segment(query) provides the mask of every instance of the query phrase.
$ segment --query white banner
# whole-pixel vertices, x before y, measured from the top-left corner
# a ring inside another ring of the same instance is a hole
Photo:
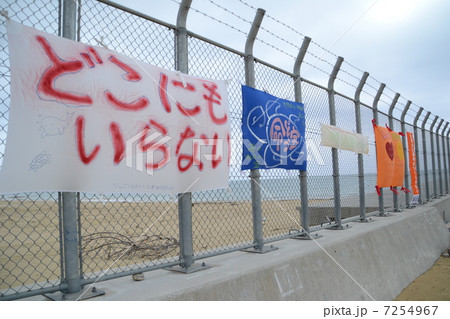
[[[78,191],[102,193],[117,192],[150,193],[177,193],[228,187],[230,151],[230,132],[228,99],[225,82],[198,78],[153,66],[103,48],[91,46],[44,33],[12,21],[7,22],[11,70],[11,97],[6,148],[0,174],[0,193],[38,191]]]
[[[337,149],[346,150],[362,154],[368,154],[369,150],[368,138],[361,134],[346,131],[338,127],[321,123],[321,145],[326,146],[332,147]]]

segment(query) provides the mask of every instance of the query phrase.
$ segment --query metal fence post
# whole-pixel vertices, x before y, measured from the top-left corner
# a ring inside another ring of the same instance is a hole
[[[372,104],[373,112],[373,117],[376,123],[378,124],[378,102],[382,94],[384,89],[386,85],[387,84],[381,83],[379,88],[374,98],[373,105]],[[385,212],[384,205],[384,199],[383,188],[380,188],[379,191],[380,193],[378,198],[379,206],[379,216],[388,216]]]
[[[79,200],[79,194],[76,192],[62,192],[58,199],[60,208],[62,227],[60,227],[60,232],[62,231],[62,251],[60,252],[62,260],[63,279],[60,286],[61,291],[53,293],[46,293],[45,296],[52,300],[79,300],[91,298],[106,293],[102,290],[94,289],[88,292],[82,290],[82,283],[83,285],[81,266],[81,228]],[[72,0],[63,0],[61,4],[59,14],[62,24],[62,37],[72,40],[78,41],[77,23],[80,4]]]
[[[244,251],[260,253],[265,253],[277,248],[274,247],[264,247],[263,229],[262,220],[262,208],[261,185],[259,169],[251,169],[250,173],[251,185],[252,208],[253,224],[254,246],[253,248],[247,249]],[[265,13],[265,10],[259,8],[256,13],[248,35],[246,40],[245,49],[245,73],[246,85],[255,88],[255,78],[253,48],[254,43],[263,18]]]
[[[437,121],[439,117],[437,116],[435,116],[435,118],[432,123],[430,128],[431,152],[432,165],[433,175],[433,192],[434,198],[437,198],[438,197],[437,190],[437,184],[436,167],[435,154],[434,139],[433,134],[434,136],[433,130]]]
[[[408,157],[406,156],[408,151],[406,133],[406,128],[405,117],[409,109],[412,102],[408,100],[406,105],[401,115],[401,130],[403,134],[402,139],[403,148],[404,154],[404,165],[405,169],[404,180],[404,188],[409,189],[409,174],[408,161]],[[405,207],[410,208],[411,208],[410,201],[410,197],[409,192],[405,192]]]
[[[180,249],[180,264],[179,266],[168,268],[171,270],[185,273],[189,273],[208,268],[210,268],[203,264],[194,266],[193,236],[192,227],[192,194],[189,192],[178,194],[179,231]],[[175,69],[183,73],[188,73],[188,45],[186,25],[187,23],[187,17],[192,0],[182,0],[179,7],[176,23],[175,38]]]
[[[311,239],[310,233],[309,208],[308,204],[307,171],[299,171],[300,184],[301,206],[300,205],[301,210],[300,217],[302,230],[302,234],[294,238],[301,239]],[[301,103],[303,102],[301,84],[300,68],[307,51],[311,38],[305,37],[294,64],[293,72],[294,76],[294,87],[295,101]],[[306,138],[305,141],[306,144]]]
[[[447,130],[449,123],[447,121],[442,131],[442,140],[443,156],[444,172],[443,176],[445,179],[445,192],[447,195],[449,191],[448,176],[448,170],[447,163],[446,159],[448,158],[449,154],[448,144],[447,147],[445,142],[446,140],[445,133]]]
[[[419,203],[423,205],[423,201],[422,194],[423,190],[421,185],[421,181],[420,160],[419,152],[418,137],[418,128],[417,123],[419,118],[423,111],[423,107],[420,107],[420,108],[414,119],[413,126],[414,134],[416,165],[417,177],[417,181],[419,189]]]
[[[441,127],[444,122],[444,121],[442,118],[436,130],[436,142],[437,154],[438,168],[439,184],[439,188],[440,192],[438,194],[441,196],[443,196],[443,191],[442,174],[442,170],[441,155],[443,155],[443,152],[441,152],[440,143],[440,139],[439,132]]]
[[[332,148],[333,179],[334,193],[335,224],[331,229],[343,229],[342,225],[341,214],[340,182],[339,169],[338,149]],[[328,95],[329,105],[330,125],[336,126],[336,121],[335,98],[334,83],[340,68],[342,64],[344,59],[339,56],[330,75],[328,82]]]
[[[448,181],[450,177],[450,127],[446,135],[447,147],[448,167],[447,165],[448,169],[446,177],[447,182]],[[449,193],[450,191],[449,187],[450,187],[450,182],[448,182],[449,186],[447,190]]]
[[[394,120],[393,116],[393,112],[395,108],[395,106],[400,96],[400,94],[398,93],[396,93],[392,102],[390,106],[388,114],[389,118],[389,125],[392,130],[394,128],[394,124],[393,120]],[[394,187],[393,198],[394,212],[398,212],[402,210],[399,209],[398,196],[397,191],[397,187]]]
[[[67,285],[67,289],[63,293],[77,293],[81,291],[81,278],[78,247],[79,247],[80,234],[78,232],[78,227],[77,196],[76,192],[62,192],[62,209],[64,261],[64,280]],[[77,41],[77,3],[72,0],[64,0],[62,4],[62,37]]]
[[[422,143],[424,162],[424,169],[425,183],[426,197],[426,201],[430,201],[430,196],[428,172],[428,165],[427,152],[426,131],[425,126],[431,114],[431,112],[427,112],[427,113],[422,124]]]
[[[364,161],[363,154],[357,154],[358,162],[358,174],[360,205],[360,222],[368,222],[366,215],[365,192],[364,169]],[[355,99],[355,113],[356,129],[356,133],[360,134],[362,133],[361,118],[361,107],[360,96],[363,88],[369,75],[369,72],[364,72],[355,92],[354,101]]]

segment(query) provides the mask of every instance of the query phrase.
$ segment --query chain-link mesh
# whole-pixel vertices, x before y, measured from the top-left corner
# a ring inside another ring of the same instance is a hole
[[[91,282],[106,274],[111,277],[147,269],[154,269],[177,263],[180,259],[179,214],[176,195],[140,195],[128,193],[101,194],[79,193],[78,200],[80,243],[80,272],[85,282]],[[241,84],[245,84],[244,57],[221,46],[190,35],[188,42],[189,74],[200,77],[227,80],[230,110],[232,154],[228,189],[192,193],[192,224],[194,259],[240,249],[253,245],[252,205],[249,171],[241,171],[242,151],[242,132],[241,128],[242,106]],[[1,194],[0,203],[0,289],[1,297],[52,288],[64,283],[64,262],[62,255],[61,211],[59,193],[45,193]],[[94,0],[85,0],[79,9],[78,40],[84,43],[105,47],[143,62],[169,69],[175,69],[175,31],[171,26],[160,24],[144,17]],[[308,153],[308,201],[311,231],[332,225],[335,219],[332,150],[321,145],[320,123],[330,124],[329,94],[325,88],[304,80],[301,85],[306,118],[306,141]],[[300,229],[301,191],[298,171],[276,169],[260,171],[263,221],[263,234],[265,242],[281,239]],[[419,165],[422,199],[426,201],[426,187],[431,197],[435,197],[447,191],[447,176],[450,172],[449,153],[447,139],[426,130],[423,138],[422,129],[418,129],[416,145],[419,151]],[[61,1],[19,1],[5,0],[0,9],[7,10],[11,18],[24,24],[52,34],[61,34]],[[338,151],[339,176],[342,218],[359,216],[360,201],[357,153]],[[366,212],[378,211],[378,197],[375,190],[377,171],[375,140],[372,124],[373,110],[370,106],[360,105],[362,133],[369,141],[369,154],[363,156]],[[284,99],[294,100],[294,78],[289,72],[285,72],[258,61],[255,65],[256,88]],[[5,23],[0,24],[0,164],[3,158],[7,131],[10,99],[10,76]],[[339,94],[334,94],[337,127],[355,132],[355,100]],[[360,77],[353,74],[355,70],[346,65],[338,80],[340,88],[343,82],[349,92],[356,88],[354,84]],[[382,95],[378,105],[378,125],[389,124],[388,109],[392,96]],[[362,101],[372,101],[380,83],[370,77],[362,93]],[[396,107],[392,129],[398,132],[402,129],[399,117],[406,103],[402,99]],[[384,189],[384,208],[393,209],[393,197],[390,189]],[[322,75],[330,72],[336,56],[332,56],[332,63],[323,59],[327,71],[320,70]],[[415,132],[409,115],[405,128],[406,132]],[[407,205],[404,193],[399,192],[400,209]],[[308,51],[308,56],[318,57]]]
[[[436,140],[438,151],[437,162],[438,160],[438,187],[439,191],[438,193],[441,197],[445,192],[444,188],[445,188],[443,179],[444,169],[444,149],[442,141],[441,131],[440,129],[438,133],[436,136]]]
[[[375,186],[377,185],[377,169],[376,154],[375,141],[374,130],[372,125],[372,121],[374,117],[372,109],[366,106],[361,106],[361,134],[368,138],[369,147],[369,151],[368,155],[363,155],[364,171],[364,181],[366,212],[371,212],[378,211],[378,196],[376,192]]]
[[[264,237],[268,240],[288,235],[292,229],[300,229],[300,216],[298,208],[300,203],[300,188],[299,171],[295,170],[272,169],[270,170],[260,170],[261,178],[261,187],[263,218],[263,229]],[[283,73],[261,63],[256,63],[255,67],[256,81],[256,88],[283,99],[294,101],[294,80],[290,75]]]
[[[415,136],[415,146],[418,151],[417,164],[418,162],[417,168],[419,188],[421,201],[425,202],[426,200],[425,178],[424,173],[424,153],[423,144],[422,133],[422,129],[418,128],[417,129],[417,133]]]
[[[83,272],[86,279],[95,278],[103,274],[106,269],[109,274],[158,265],[177,260],[179,253],[178,206],[174,196],[126,194],[82,194],[80,198]],[[83,1],[80,26],[80,42],[100,45],[143,62],[169,69],[174,69],[174,30],[140,17],[96,1]]]
[[[430,131],[426,131],[426,135],[427,157],[427,171],[426,173],[427,177],[427,181],[429,189],[429,197],[434,199],[435,195],[435,176],[433,166],[435,166],[434,155],[434,150],[432,146],[431,140],[434,134],[433,135]]]
[[[339,151],[338,155],[339,157],[340,192],[341,198],[341,205],[342,217],[343,219],[360,215],[360,210],[358,169],[358,156],[356,153],[347,151]],[[350,132],[356,132],[356,122],[355,105],[354,101],[350,100],[339,95],[335,95],[336,113],[336,126]]]
[[[303,81],[302,86],[302,93],[305,106],[306,130],[306,136],[308,148],[308,166],[307,170],[308,174],[308,194],[311,230],[329,223],[334,219],[334,201],[332,157],[331,149],[321,145],[321,123],[328,124],[330,123],[328,94],[326,90]]]
[[[4,296],[52,287],[59,285],[61,276],[60,255],[59,214],[58,193],[23,193],[0,195],[0,295]],[[1,9],[7,11],[10,18],[29,26],[53,34],[60,34],[60,27],[58,11],[59,1],[42,1],[38,3],[27,1],[13,1],[7,0],[1,3]],[[10,97],[10,74],[8,48],[4,18],[0,24],[0,102],[0,165],[3,160],[8,124]]]
[[[408,143],[407,140],[407,136],[403,137],[405,153],[404,155],[405,157],[405,162],[407,166],[405,168],[405,172],[407,179],[404,181],[408,183],[407,184],[405,183],[404,187],[411,191],[411,193],[406,194],[405,192],[404,194],[405,198],[405,202],[404,202],[406,207],[409,207],[412,199],[412,183],[411,172],[410,168],[409,168],[411,164],[410,161],[410,156],[412,157],[416,155],[414,153],[414,155],[409,153]],[[405,124],[405,132],[404,130],[405,135],[408,133],[414,134],[414,128],[413,126],[409,124]]]
[[[193,220],[193,240],[195,255],[200,256],[251,244],[253,240],[252,225],[250,184],[248,173],[239,171],[242,157],[242,133],[241,128],[242,102],[241,85],[245,83],[244,59],[240,56],[218,47],[195,38],[190,38],[188,51],[189,55],[189,73],[195,76],[228,80],[228,87],[231,124],[231,140],[233,147],[230,172],[229,189],[200,192],[193,194],[192,216]]]

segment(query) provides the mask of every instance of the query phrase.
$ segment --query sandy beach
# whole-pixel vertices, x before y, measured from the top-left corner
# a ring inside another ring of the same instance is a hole
[[[177,260],[179,253],[178,245],[173,245],[174,241],[178,243],[179,232],[178,223],[178,210],[176,202],[80,202],[81,218],[81,230],[82,238],[90,238],[90,242],[82,241],[86,251],[83,255],[83,273],[87,275],[106,269],[111,266],[112,261],[116,261],[113,268],[121,267],[125,270],[133,269],[133,265],[140,264],[150,265]],[[0,252],[0,289],[53,280],[60,278],[60,257],[58,201],[36,201],[14,200],[9,202],[0,200]],[[253,242],[253,231],[251,202],[203,202],[193,204],[192,210],[194,251],[198,255]],[[299,201],[293,200],[263,202],[263,230],[265,239],[288,234],[291,229],[300,229]],[[119,261],[112,257],[118,257],[130,247],[124,243],[138,243],[140,239],[142,244],[148,245],[147,250],[141,249],[144,253],[129,251],[123,254]],[[95,235],[106,233],[110,235],[108,240]]]
[[[402,291],[394,300],[399,301],[450,301],[450,258],[441,256],[431,268],[415,280]]]

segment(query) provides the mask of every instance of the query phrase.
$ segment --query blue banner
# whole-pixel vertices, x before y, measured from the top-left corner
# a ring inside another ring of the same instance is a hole
[[[305,122],[304,105],[300,103],[278,98],[267,93],[247,86],[242,86],[243,108],[242,126],[243,136],[243,155],[242,170],[253,169],[261,169],[280,168],[306,171],[307,159],[305,132]]]

